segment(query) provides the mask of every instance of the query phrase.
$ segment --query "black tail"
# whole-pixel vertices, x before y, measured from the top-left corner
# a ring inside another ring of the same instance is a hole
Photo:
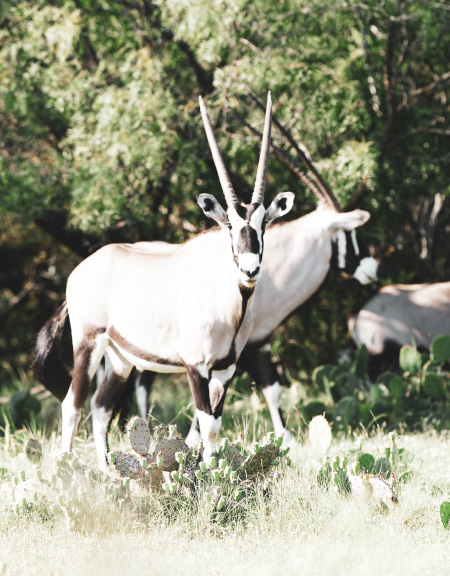
[[[33,367],[34,372],[39,381],[57,398],[62,402],[64,399],[69,389],[71,381],[71,377],[63,365],[61,358],[61,340],[68,313],[67,304],[65,301],[40,330],[36,343]]]

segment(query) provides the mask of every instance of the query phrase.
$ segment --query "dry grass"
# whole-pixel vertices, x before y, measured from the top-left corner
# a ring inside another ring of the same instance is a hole
[[[181,511],[178,517],[168,519],[157,505],[138,510],[125,508],[120,511],[105,500],[100,487],[85,494],[87,508],[93,513],[85,527],[71,532],[63,515],[44,514],[42,509],[18,512],[11,504],[6,479],[2,483],[0,518],[0,575],[63,574],[67,576],[76,575],[122,574],[130,571],[157,574],[228,574],[266,575],[283,574],[355,574],[441,575],[448,574],[450,563],[450,531],[444,530],[439,517],[439,504],[450,499],[450,436],[431,433],[400,436],[396,442],[413,456],[408,466],[415,476],[399,488],[399,503],[386,513],[369,501],[322,489],[316,479],[321,459],[306,438],[297,452],[295,464],[282,470],[282,478],[268,502],[262,496],[250,509],[245,523],[216,527],[200,507],[196,515],[191,510]],[[380,432],[370,437],[355,437],[332,442],[329,457],[351,455],[353,450],[362,450],[381,457],[392,439]],[[0,466],[15,474],[24,469],[29,477],[33,469],[20,452],[6,451],[4,443],[0,450]],[[42,469],[44,476],[51,473],[59,439],[45,441]],[[89,438],[76,446],[81,458],[92,465],[93,447]]]

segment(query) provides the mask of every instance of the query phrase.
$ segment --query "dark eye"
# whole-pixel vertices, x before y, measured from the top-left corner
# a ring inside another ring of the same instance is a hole
[[[232,226],[231,223],[227,223],[227,228],[231,230]]]

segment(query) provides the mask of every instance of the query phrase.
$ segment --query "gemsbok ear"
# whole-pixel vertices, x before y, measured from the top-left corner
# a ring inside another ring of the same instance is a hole
[[[294,199],[294,193],[290,192],[284,192],[278,194],[272,202],[266,211],[265,216],[265,221],[267,225],[273,222],[275,219],[285,215],[290,211],[293,205]]]
[[[229,221],[227,214],[216,199],[215,197],[210,194],[203,193],[197,196],[197,202],[202,209],[205,215],[215,220],[219,225],[223,227],[228,227]]]
[[[337,229],[342,229],[348,231],[350,231],[365,224],[370,218],[370,213],[364,210],[356,209],[350,212],[343,212],[337,213],[333,215],[332,219],[328,225],[328,230]]]

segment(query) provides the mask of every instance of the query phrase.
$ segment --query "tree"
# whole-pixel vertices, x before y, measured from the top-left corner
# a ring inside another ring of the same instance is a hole
[[[3,136],[0,146],[0,251],[6,256],[0,265],[0,318],[4,325],[0,343],[1,355],[15,366],[29,367],[30,352],[37,331],[63,294],[67,275],[78,260],[107,242],[161,239],[180,242],[205,226],[194,199],[202,191],[218,191],[217,177],[207,148],[198,110],[198,95],[205,97],[237,193],[248,199],[259,151],[258,137],[242,124],[242,118],[257,129],[263,125],[263,115],[249,93],[264,97],[270,88],[276,116],[297,142],[307,147],[315,163],[344,205],[369,209],[373,218],[362,233],[383,262],[384,282],[448,280],[449,258],[445,243],[450,226],[448,170],[449,156],[448,105],[450,47],[446,37],[450,21],[450,12],[442,3],[418,1],[335,1],[324,4],[318,0],[270,2],[262,0],[191,0],[187,3],[141,0],[37,0],[0,4],[0,124]],[[369,293],[331,275],[312,306],[306,306],[281,333],[278,344],[293,370],[312,367],[331,358],[345,342],[345,319]],[[270,161],[267,196],[288,189],[296,191],[296,215],[309,211],[316,203],[295,175],[272,154]],[[302,343],[304,354],[299,357],[287,343],[287,334]],[[290,144],[274,129],[273,140],[291,154]]]

